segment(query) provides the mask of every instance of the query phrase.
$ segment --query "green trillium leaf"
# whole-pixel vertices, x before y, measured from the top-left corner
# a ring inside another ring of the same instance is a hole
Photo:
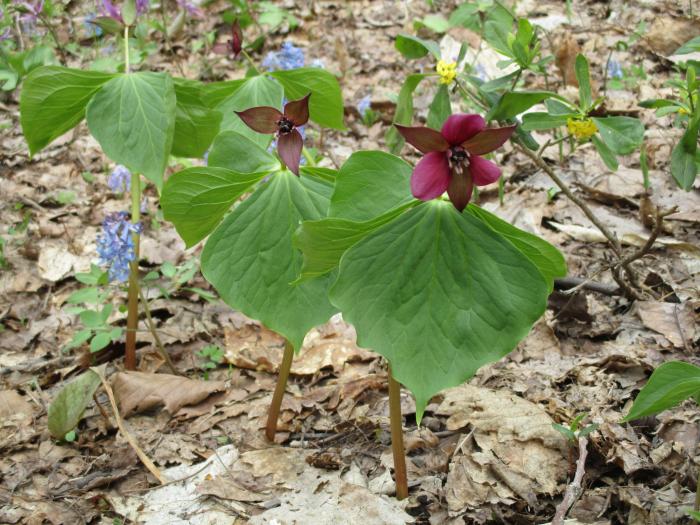
[[[207,160],[208,166],[224,168],[241,173],[273,172],[281,168],[280,162],[257,143],[246,136],[234,131],[222,131],[213,141]]]
[[[231,95],[214,107],[223,115],[221,130],[233,130],[249,138],[261,147],[266,149],[272,138],[272,135],[258,133],[250,128],[236,115],[235,111],[241,111],[260,106],[270,106],[281,110],[284,91],[280,84],[268,76],[260,75],[248,79],[236,89]]]
[[[218,167],[193,167],[178,172],[169,177],[163,188],[161,203],[165,219],[173,223],[188,248],[204,238],[215,229],[225,214],[239,197],[265,176],[268,172],[245,174]]]
[[[390,362],[394,377],[415,394],[417,417],[419,421],[430,398],[442,389],[458,385],[469,379],[484,364],[498,360],[512,350],[546,309],[547,284],[539,270],[512,244],[469,213],[459,214],[450,203],[435,200],[414,208],[376,230],[352,247],[343,255],[337,280],[330,291],[331,301],[356,328],[359,345],[384,355]]]
[[[335,218],[327,218],[314,221],[304,221],[294,236],[294,246],[303,252],[304,260],[300,277],[294,282],[302,282],[329,273],[337,267],[343,254],[352,246],[381,226],[391,221],[409,208],[416,205],[421,201],[414,201],[394,209],[374,219],[362,222]]]
[[[292,235],[303,220],[314,220],[325,216],[329,200],[318,190],[319,180],[306,181],[297,177],[287,170],[272,175],[268,181],[260,185],[253,194],[235,208],[209,238],[202,254],[202,273],[215,288],[226,303],[287,338],[297,351],[309,329],[328,320],[337,310],[328,302],[327,293],[330,277],[325,277],[296,285],[291,283],[298,277],[302,264],[302,254],[292,246]]]
[[[107,82],[94,96],[87,107],[87,121],[90,131],[99,143],[107,156],[117,163],[125,165],[132,172],[141,173],[160,188],[163,175],[171,149],[175,125],[176,98],[172,79],[165,73],[142,72],[120,75]]]
[[[407,203],[413,200],[410,188],[410,179],[412,166],[400,158],[390,154],[378,151],[362,151],[353,153],[342,166],[337,175],[329,212],[329,216],[359,221],[371,220],[389,210]]]
[[[300,99],[310,93],[312,95],[309,99],[309,109],[310,119],[322,126],[340,130],[346,129],[343,122],[344,108],[340,86],[336,77],[326,70],[315,67],[305,67],[288,70],[273,71],[269,74],[280,82],[284,88],[285,95],[288,100],[295,100]]]
[[[85,71],[55,66],[44,66],[33,70],[24,81],[20,98],[21,126],[31,154],[35,153],[57,138],[77,125],[84,117],[86,107],[93,95],[115,75],[91,71]]]
[[[437,59],[441,58],[440,48],[437,42],[427,40],[407,34],[399,34],[396,38],[395,45],[396,49],[406,58],[411,59],[421,58],[430,53]]]
[[[395,111],[394,123],[404,125],[410,125],[412,121],[414,111],[413,98],[413,93],[422,80],[431,75],[425,74],[413,74],[407,76],[400,90]],[[401,150],[405,142],[404,138],[398,132],[394,126],[391,126],[387,132],[385,140],[389,151],[394,154],[398,154]]]
[[[635,400],[629,413],[622,421],[630,421],[658,413],[671,408],[692,397],[696,398],[700,393],[700,367],[684,362],[672,361],[660,365],[652,374],[647,383],[642,389]]]
[[[194,158],[202,157],[218,133],[222,117],[221,113],[209,107],[202,102],[204,84],[196,81],[174,78],[174,86],[176,97],[176,107],[174,135],[172,149],[172,155]]]
[[[523,231],[482,208],[471,204],[464,213],[469,213],[480,219],[490,228],[508,240],[537,267],[547,283],[549,293],[553,291],[554,278],[566,276],[567,270],[566,262],[562,254],[552,245],[540,237]]]

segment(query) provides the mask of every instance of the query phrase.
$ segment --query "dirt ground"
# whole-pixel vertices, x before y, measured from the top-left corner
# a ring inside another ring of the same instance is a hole
[[[480,370],[472,382],[435,396],[417,428],[411,395],[402,395],[411,498],[398,503],[393,497],[386,366],[377,355],[354,345],[354,330],[339,317],[311,332],[293,366],[275,445],[264,440],[263,429],[284,341],[218,300],[206,300],[195,288],[213,291],[199,274],[168,297],[159,295],[158,280],[147,287],[158,332],[180,375],[172,375],[160,357],[143,318],[138,339],[141,374],[123,373],[120,343],[92,355],[85,349],[62,351],[80,325],[65,299],[82,285],[73,277],[96,261],[95,242],[104,214],[128,208],[124,197],[106,188],[111,165],[83,124],[30,159],[19,125],[18,91],[4,96],[0,120],[0,228],[7,265],[0,272],[0,523],[297,524],[543,524],[549,522],[575,469],[576,453],[551,423],[567,424],[581,412],[600,427],[590,435],[583,490],[566,523],[627,525],[691,523],[683,510],[693,506],[700,458],[697,454],[700,412],[693,402],[629,425],[620,422],[653,369],[666,360],[679,359],[698,364],[700,286],[700,192],[679,190],[670,178],[668,158],[681,132],[636,102],[672,93],[663,83],[674,76],[672,51],[700,32],[700,22],[688,20],[688,1],[573,1],[573,16],[569,25],[565,1],[518,1],[516,12],[548,30],[543,45],[563,69],[579,50],[588,56],[596,89],[602,90],[606,60],[615,43],[640,32],[626,50],[614,50],[612,57],[625,67],[639,66],[645,77],[606,94],[609,114],[637,116],[645,123],[653,203],[661,208],[676,206],[653,250],[634,265],[649,298],[632,303],[617,293],[607,265],[612,256],[595,227],[563,194],[547,195],[554,183],[508,145],[499,156],[506,180],[504,205],[500,205],[495,185],[480,193],[480,204],[521,228],[541,235],[565,253],[571,275],[607,285],[608,292],[553,293],[548,311],[512,354]],[[430,11],[426,1],[306,1],[282,1],[300,22],[298,29],[270,34],[256,60],[288,39],[340,77],[349,131],[322,134],[329,166],[341,164],[354,150],[382,149],[402,80],[408,74],[434,67],[429,58],[408,62],[395,50],[392,39]],[[638,154],[623,159],[617,173],[609,172],[589,144],[560,166],[552,156],[551,164],[623,242],[626,251],[643,245],[650,233],[639,212],[644,189]],[[93,364],[104,364],[128,432],[167,480],[163,486],[140,462],[133,447],[118,430],[107,395],[102,388],[78,427],[75,442],[56,442],[47,431],[47,408],[59,388]],[[173,42],[165,43],[141,67],[208,81],[240,77],[244,71],[224,58],[191,51],[192,36],[216,29],[221,43],[229,36],[219,16],[227,2],[215,2]],[[197,258],[202,245],[188,250],[157,209],[157,191],[149,187],[141,266],[144,274],[167,262],[177,265]],[[224,360],[205,377],[200,350],[213,344],[224,350]],[[466,30],[449,30],[442,46],[479,45],[478,37]],[[368,94],[380,120],[368,127],[361,122],[356,104]],[[424,117],[433,92],[427,86],[416,95],[416,114]],[[558,76],[550,80],[562,94],[576,92]],[[498,72],[495,61],[484,51],[484,69]],[[449,14],[455,2],[435,2],[437,10]],[[541,79],[525,77],[526,88],[540,88]],[[82,17],[84,6],[73,3],[68,10]],[[124,313],[114,312],[115,323],[125,325]],[[125,301],[124,291],[116,291],[115,304]],[[81,58],[73,56],[68,64],[80,68]]]

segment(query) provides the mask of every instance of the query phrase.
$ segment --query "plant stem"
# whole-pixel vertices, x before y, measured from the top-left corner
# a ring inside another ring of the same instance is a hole
[[[316,163],[311,153],[304,147],[302,150],[303,155],[306,160],[309,167],[315,167]]]
[[[544,162],[544,160],[535,153],[522,145],[517,144],[518,149],[527,156],[555,182],[566,196],[579,207],[590,221],[601,231],[608,241],[617,256],[621,257],[622,253],[621,244],[617,238],[595,215],[585,202],[575,195],[565,182],[559,177],[551,167]]]
[[[128,40],[129,38],[129,26],[125,24],[124,33],[124,49],[125,69],[125,73],[129,74],[130,70],[129,44]]]
[[[408,487],[403,435],[401,406],[400,393],[401,385],[394,379],[389,366],[388,375],[390,415],[391,437],[395,476],[396,488],[396,498],[399,500],[405,499],[408,495]]]
[[[246,49],[241,49],[241,52],[247,60],[253,69],[256,73],[256,74],[260,74],[260,72],[255,63],[250,56],[245,50]]]
[[[157,329],[151,315],[148,301],[140,288],[139,290],[139,294],[146,317],[149,329],[154,339],[157,348],[172,373],[176,375],[183,375],[178,372],[163,345],[157,332]]]
[[[52,24],[40,13],[37,16],[42,23],[47,29],[51,35],[61,56],[63,63],[66,63],[66,53],[65,49],[59,40]]]
[[[125,368],[128,370],[136,370],[136,332],[139,314],[138,310],[139,296],[139,255],[140,235],[135,232],[132,235],[134,247],[134,260],[130,262],[129,286],[128,295],[127,327],[125,349]],[[135,226],[140,220],[140,207],[141,195],[140,178],[138,174],[132,172],[131,177],[131,221]]]
[[[278,379],[269,410],[265,433],[266,437],[270,442],[274,442],[275,435],[277,430],[277,423],[280,411],[282,401],[285,391],[294,355],[294,349],[292,345],[289,341],[285,341],[284,353],[278,376]]]

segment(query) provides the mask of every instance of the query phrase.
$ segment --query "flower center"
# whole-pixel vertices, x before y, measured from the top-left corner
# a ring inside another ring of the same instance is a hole
[[[469,153],[465,149],[460,146],[452,146],[448,151],[448,157],[450,164],[454,167],[460,165],[469,166]]]
[[[279,134],[286,134],[292,131],[295,126],[293,122],[283,116],[277,123]]]

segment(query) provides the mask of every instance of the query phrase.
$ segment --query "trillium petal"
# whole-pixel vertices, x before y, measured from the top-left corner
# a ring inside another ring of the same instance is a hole
[[[470,154],[477,155],[481,155],[489,153],[495,150],[501,146],[510,138],[514,131],[516,125],[506,127],[485,129],[463,143],[462,145]]]
[[[449,145],[443,136],[437,131],[431,128],[425,127],[410,127],[394,124],[395,127],[407,142],[423,153],[447,151]]]
[[[266,106],[252,108],[242,111],[236,111],[236,114],[242,119],[245,124],[256,132],[268,134],[276,132],[278,128],[277,123],[284,115],[278,109]]]
[[[299,174],[299,167],[303,144],[303,139],[300,133],[295,129],[290,132],[279,136],[278,141],[278,152],[281,159],[288,169],[298,176]]]
[[[462,212],[471,199],[473,191],[473,180],[471,175],[468,170],[467,171],[457,172],[458,173],[453,172],[447,190],[450,200],[457,209]]]
[[[446,191],[450,181],[450,171],[447,158],[444,153],[432,151],[426,154],[416,165],[412,174],[410,183],[412,194],[417,198],[425,201],[433,199],[440,196]]]
[[[309,121],[309,112],[308,103],[311,92],[301,99],[288,102],[284,108],[284,116],[292,122],[293,122],[295,126],[303,126]]]
[[[469,170],[474,183],[478,186],[482,186],[490,184],[497,181],[501,174],[500,168],[494,163],[479,156],[473,155],[470,160]]]
[[[442,136],[453,146],[460,145],[474,136],[486,127],[486,122],[480,115],[474,114],[456,114],[450,116],[445,122],[441,130]]]
[[[232,25],[232,39],[230,42],[231,51],[235,59],[239,55],[242,50],[243,36],[239,21],[236,19]]]

